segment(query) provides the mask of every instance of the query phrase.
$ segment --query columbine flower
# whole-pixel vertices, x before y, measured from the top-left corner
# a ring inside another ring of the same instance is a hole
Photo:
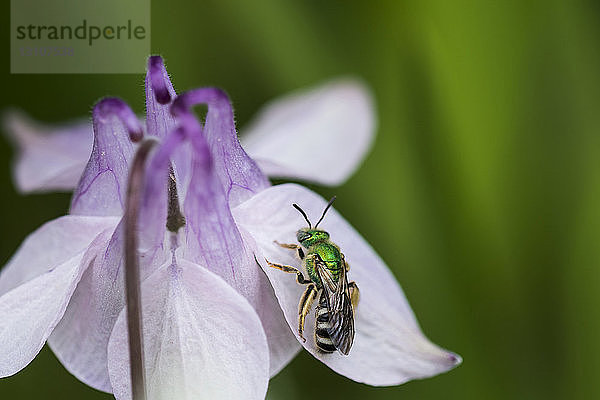
[[[142,268],[146,339],[146,359],[155,363],[147,366],[151,385],[164,394],[175,388],[193,395],[199,386],[206,395],[212,385],[240,391],[262,397],[268,377],[284,367],[300,348],[286,324],[271,287],[233,221],[228,203],[235,204],[269,186],[267,179],[237,143],[232,111],[226,96],[218,90],[204,90],[209,104],[205,134],[213,156],[207,156],[203,144],[174,145],[183,140],[168,109],[175,93],[159,58],[151,58],[147,78],[147,133],[163,142],[149,168],[146,190],[157,195],[147,195],[142,228]],[[0,275],[0,315],[4,320],[0,336],[0,376],[12,375],[32,360],[46,340],[65,367],[83,382],[121,398],[128,397],[123,322],[119,317],[124,305],[122,216],[127,175],[135,145],[143,133],[134,113],[119,99],[104,99],[93,110],[94,139],[92,152],[73,196],[70,215],[48,223],[28,237]],[[319,127],[331,127],[329,120],[345,114],[360,121],[341,133],[355,138],[348,151],[351,164],[345,163],[329,177],[329,181],[344,180],[365,153],[373,127],[368,100],[360,86],[350,82],[338,82],[303,95],[297,95],[267,108],[249,135],[251,146],[260,154],[260,143],[270,143],[272,138],[299,125],[311,133],[340,136],[338,131],[323,132]],[[83,124],[48,134],[30,129],[31,124],[15,116],[9,122],[22,149],[16,169],[17,185],[24,190],[69,189],[81,165],[81,151],[88,141]],[[149,209],[167,211],[167,207],[152,206],[154,197],[166,200],[166,171],[170,157],[178,195],[184,200],[185,228],[177,241],[165,233],[165,219],[147,215]],[[294,176],[295,169],[280,158],[290,144],[300,157],[313,145],[302,136],[293,135],[281,151],[267,152],[260,162],[275,175]],[[293,107],[305,117],[291,126],[289,118],[281,119]],[[321,156],[322,166],[335,167],[334,158]],[[235,377],[237,384],[227,385],[225,377]],[[323,106],[332,110],[328,115],[319,114]],[[312,102],[301,108],[308,97]]]
[[[290,241],[302,222],[289,206],[297,201],[309,212],[318,213],[324,203],[318,196],[296,184],[270,187],[264,174],[238,144],[228,98],[216,89],[200,89],[180,95],[172,106],[177,122],[169,115],[169,101],[175,94],[159,59],[151,58],[147,84],[147,132],[163,141],[149,163],[141,219],[142,287],[146,364],[151,394],[196,396],[200,386],[203,393],[252,394],[251,398],[264,396],[268,374],[276,374],[301,348],[290,333],[295,331],[300,289],[290,277],[265,268],[268,282],[254,259],[297,263],[273,244],[273,240]],[[94,108],[94,149],[73,198],[70,216],[54,221],[30,236],[0,276],[0,316],[9,322],[0,335],[11,339],[12,348],[0,348],[0,353],[9,355],[0,364],[2,376],[16,372],[33,358],[57,323],[48,343],[63,363],[76,377],[101,390],[114,391],[118,399],[129,396],[121,263],[123,239],[118,217],[122,214],[125,181],[133,149],[122,127],[126,127],[134,140],[140,137],[135,115],[121,102],[106,99]],[[356,340],[349,357],[318,354],[309,340],[302,345],[333,369],[353,379],[375,385],[391,385],[445,371],[460,362],[458,357],[433,345],[423,336],[395,279],[370,247],[334,210],[323,224],[353,266],[348,275],[359,283],[362,297],[356,322]],[[357,85],[343,83],[285,100],[267,109],[248,136],[248,147],[256,156],[259,167],[273,175],[304,178],[329,183],[341,181],[351,172],[367,147],[372,119],[368,102]],[[22,182],[22,189],[69,188],[68,183],[52,170],[36,183]],[[164,222],[178,203],[175,192],[183,199],[183,214],[187,223],[177,236]],[[197,103],[209,104],[204,128],[187,110]],[[16,177],[25,178],[34,152],[25,150]],[[32,134],[18,135],[26,150],[42,139]],[[49,161],[65,154],[59,143],[54,153],[38,152]],[[34,289],[45,286],[47,293],[39,297]],[[76,156],[70,158],[71,169],[78,165]],[[22,303],[34,296],[40,303]],[[227,377],[240,380],[228,386]],[[323,155],[307,162],[307,155]],[[166,179],[171,165],[173,180]],[[321,145],[334,136],[338,141]],[[22,320],[30,325],[24,331]]]

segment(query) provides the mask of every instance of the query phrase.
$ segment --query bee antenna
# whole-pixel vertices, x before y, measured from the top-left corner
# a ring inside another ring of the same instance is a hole
[[[309,226],[309,229],[312,229],[312,225],[307,216],[305,212],[295,203],[292,203],[293,207],[297,209],[302,215],[307,222]]]
[[[326,213],[336,199],[336,196],[333,196],[330,200],[323,212],[321,217],[317,223],[315,225],[315,230],[319,224],[323,219]]]

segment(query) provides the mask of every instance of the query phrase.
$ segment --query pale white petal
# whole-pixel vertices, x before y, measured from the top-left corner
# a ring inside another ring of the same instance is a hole
[[[240,265],[237,271],[236,278],[229,283],[250,302],[261,321],[266,334],[270,352],[270,377],[275,376],[297,355],[302,348],[294,336],[293,332],[287,324],[283,313],[280,308],[272,286],[262,270],[256,263],[254,259],[254,254],[260,254],[261,252],[251,235],[241,228],[240,232],[244,241],[244,245],[252,256],[251,261]]]
[[[211,399],[264,399],[266,392],[269,375],[268,349],[265,335],[260,320],[248,302],[224,281],[216,275],[195,264],[180,259],[178,265],[163,266],[142,283],[143,325],[148,399],[152,400],[161,399]],[[125,312],[121,312],[110,339],[108,351],[109,372],[115,396],[119,400],[131,398],[129,378],[129,360]]]
[[[273,177],[296,178],[328,185],[337,185],[343,183],[358,167],[369,149],[373,140],[376,124],[373,100],[367,87],[355,80],[346,79],[330,82],[321,86],[289,95],[269,103],[243,131],[242,144],[244,148],[266,174]]]
[[[107,357],[107,348],[111,332],[118,317],[125,304],[125,285],[123,258],[123,223],[110,230],[110,235],[106,235],[97,256],[84,273],[72,296],[68,307],[62,319],[48,339],[48,344],[65,368],[79,380],[96,389],[108,392],[112,391],[108,372]],[[140,266],[142,279],[147,276],[146,272],[157,268],[166,261],[165,253],[160,246],[149,251],[140,253]]]
[[[107,345],[114,323],[125,303],[124,280],[122,265],[122,253],[123,239],[119,234],[122,230],[113,228],[109,235],[103,235],[103,242],[96,256],[84,273],[72,296],[64,315],[48,339],[49,346],[66,369],[78,379],[93,388],[107,392],[111,391],[107,365]]]
[[[2,269],[0,273],[0,295],[5,293],[37,276],[53,269],[84,251],[96,236],[105,229],[116,225],[118,219],[110,217],[69,216],[56,219],[45,224],[29,235],[24,241],[10,260]]]
[[[361,299],[357,309],[355,341],[349,355],[319,353],[312,338],[314,330],[314,313],[309,314],[306,324],[305,335],[308,339],[303,345],[308,351],[335,371],[356,381],[374,385],[397,385],[412,379],[428,377],[445,371],[457,365],[460,361],[459,357],[432,344],[422,333],[399,285],[391,272],[370,246],[336,211],[331,209],[319,227],[330,233],[332,241],[339,245],[351,267],[347,277],[359,284]],[[316,223],[326,204],[320,196],[298,185],[287,184],[269,188],[237,207],[233,212],[238,224],[251,233],[267,259],[272,262],[281,263],[301,268],[300,263],[291,250],[283,249],[272,242],[295,243],[295,232],[306,225],[305,219],[290,205],[297,202]],[[295,275],[282,272],[273,268],[264,267],[289,324],[296,332],[298,321],[298,303],[304,287],[297,284]]]
[[[39,352],[56,325],[62,317],[68,304],[70,298],[83,272],[91,262],[96,252],[97,241],[93,241],[85,254],[83,251],[77,254],[36,277],[0,296],[0,342],[0,377],[12,375],[26,366]]]
[[[14,180],[18,190],[22,192],[40,192],[57,190],[62,191],[70,191],[74,189],[85,167],[92,148],[93,134],[91,122],[85,120],[54,127],[43,126],[33,121],[21,112],[11,111],[5,116],[4,129],[13,140],[18,148],[18,152],[13,170]]]

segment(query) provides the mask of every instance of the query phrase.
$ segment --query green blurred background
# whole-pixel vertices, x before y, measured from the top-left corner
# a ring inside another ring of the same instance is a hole
[[[263,103],[279,94],[343,74],[359,75],[371,85],[377,100],[380,126],[373,150],[358,173],[341,188],[312,187],[324,196],[339,195],[337,207],[375,247],[399,279],[426,334],[435,342],[462,355],[465,363],[448,374],[391,388],[374,388],[349,381],[303,352],[270,383],[269,399],[335,398],[355,399],[587,399],[600,398],[600,248],[597,243],[600,232],[600,4],[592,0],[528,2],[516,1],[417,0],[413,1],[190,1],[152,2],[152,51],[163,56],[178,91],[204,85],[218,85],[230,92],[241,128]],[[144,108],[143,75],[10,75],[8,56],[0,65],[3,92],[0,107],[21,107],[39,120],[56,122],[87,115],[100,95],[120,95],[140,114]],[[5,138],[0,138],[0,219],[1,223],[0,264],[4,264],[27,234],[46,221],[66,213],[70,195],[17,195],[10,179],[11,148]],[[28,367],[13,377],[0,381],[0,398],[108,399],[112,397],[92,390],[69,375],[46,347]],[[3,2],[4,54],[8,55],[9,2]]]

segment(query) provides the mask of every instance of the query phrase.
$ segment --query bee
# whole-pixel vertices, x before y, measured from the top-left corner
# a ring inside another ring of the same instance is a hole
[[[324,353],[331,353],[337,350],[344,355],[348,355],[353,344],[355,332],[354,325],[354,311],[359,301],[359,290],[355,282],[347,280],[348,265],[338,246],[331,242],[329,232],[317,228],[334,201],[335,195],[328,203],[319,220],[313,227],[305,212],[296,203],[292,206],[299,211],[309,225],[297,231],[296,237],[300,245],[275,242],[280,247],[296,250],[309,279],[304,276],[303,272],[291,266],[272,263],[266,260],[269,266],[285,272],[297,274],[297,282],[302,285],[308,285],[299,302],[298,334],[302,340],[306,341],[303,335],[306,316],[309,312],[315,299],[320,298],[316,310],[316,317],[314,338],[317,348]]]

